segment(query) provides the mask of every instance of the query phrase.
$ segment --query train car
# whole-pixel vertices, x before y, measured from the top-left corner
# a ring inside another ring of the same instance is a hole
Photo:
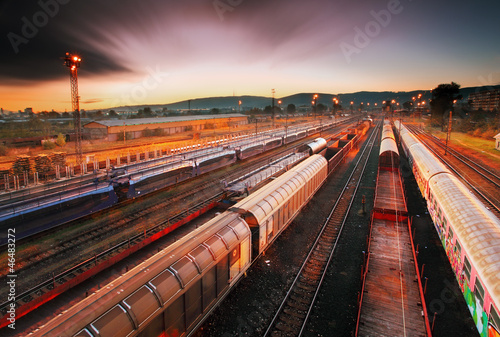
[[[276,238],[288,225],[321,186],[325,180],[328,174],[327,160],[322,156],[318,155],[313,155],[272,182],[268,184],[233,206],[230,210],[241,214],[250,227],[252,232],[252,253],[255,258],[267,249]]]
[[[500,299],[500,220],[493,214],[453,175],[446,173],[441,173],[432,177],[429,184],[428,205],[429,211],[462,291],[468,306],[481,336],[500,336],[500,321],[499,317]]]
[[[266,249],[293,219],[326,179],[327,171],[327,162],[321,155],[314,155],[237,204],[229,210],[215,217],[186,236],[147,260],[55,318],[31,334],[39,336],[76,336],[83,337],[130,336],[184,336],[193,331],[207,313],[228,293],[249,267],[251,262]]]
[[[222,152],[195,160],[196,166],[196,171],[198,175],[229,165],[237,161],[236,151],[232,150],[226,150]]]
[[[264,151],[267,151],[278,147],[282,145],[283,143],[283,138],[281,137],[277,138],[276,138],[266,141],[264,147]]]
[[[307,136],[307,131],[305,130],[301,131],[300,130],[297,134],[296,140],[297,139],[301,139]]]
[[[173,185],[193,177],[196,173],[196,168],[191,161],[173,163],[169,166],[163,166],[143,171],[138,172],[132,175],[129,182],[128,198],[132,198],[149,193],[162,188]]]
[[[327,141],[323,138],[316,138],[314,141],[305,145],[301,148],[300,147],[299,152],[308,152],[309,154],[310,155],[317,154],[324,150],[327,146]]]
[[[386,170],[395,171],[399,170],[399,152],[392,128],[391,124],[385,124],[383,128],[382,136],[379,155],[379,169]]]
[[[408,159],[411,168],[421,192],[424,197],[428,195],[429,181],[432,176],[441,173],[446,173],[451,174],[451,171],[439,160],[403,126],[400,126],[401,143],[406,150],[405,153]]]
[[[405,156],[409,158],[411,155],[409,151],[410,147],[416,144],[420,144],[420,143],[417,138],[406,129],[399,121],[395,121],[394,123],[396,130],[396,131],[399,135],[401,145],[405,154]],[[404,137],[404,142],[403,140]]]
[[[400,126],[402,143],[408,149],[410,162],[413,172],[420,176],[415,176],[426,202],[435,227],[444,248],[480,335],[484,337],[500,336],[500,220],[481,203],[458,178],[451,174],[437,158],[421,144],[414,143],[414,138],[407,137],[408,130],[404,126]]]
[[[395,139],[395,137],[392,128],[393,127],[389,124],[385,124],[383,127],[382,132],[382,136],[381,138],[382,140],[386,138],[392,138],[394,141]]]
[[[147,260],[52,320],[32,334],[39,336],[84,336],[88,337],[125,336],[183,336],[193,330],[203,317],[231,288],[250,266],[250,228],[236,213],[226,212],[214,218],[193,232]]]
[[[286,134],[283,141],[284,144],[288,144],[294,142],[296,139],[297,141],[297,134],[295,133],[291,133],[293,134]]]
[[[328,162],[328,172],[330,173],[334,171],[335,169],[342,161],[345,157],[352,149],[352,148],[356,146],[360,138],[360,136],[356,134],[352,134],[350,135],[345,135],[340,139],[336,140],[334,143],[327,147],[325,153],[325,157]]]
[[[252,144],[247,146],[243,146],[239,148],[236,149],[236,152],[238,159],[243,160],[250,157],[257,155],[265,151],[263,143],[254,143]]]
[[[314,127],[307,130],[307,135],[310,136],[314,134],[319,133],[321,131],[321,127],[317,126],[319,127]]]

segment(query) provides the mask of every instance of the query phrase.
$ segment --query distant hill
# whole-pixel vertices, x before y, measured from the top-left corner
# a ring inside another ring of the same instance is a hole
[[[331,107],[334,97],[338,98],[342,107],[348,107],[352,101],[356,107],[364,102],[366,108],[368,102],[372,107],[376,102],[380,106],[384,100],[395,100],[402,105],[405,101],[410,101],[419,94],[422,94],[422,100],[427,100],[431,99],[431,92],[428,90],[415,90],[407,92],[392,92],[388,91],[378,92],[364,91],[352,93],[329,94],[327,93],[300,93],[288,96],[275,98],[275,105],[278,106],[278,100],[282,100],[282,107],[286,107],[289,104],[293,104],[297,107],[302,106],[310,106],[314,94],[318,94],[318,98],[317,102]],[[236,96],[216,97],[200,98],[189,100],[166,104],[126,106],[114,107],[106,110],[113,109],[117,111],[136,111],[145,107],[149,107],[155,111],[165,108],[171,110],[187,110],[189,106],[193,110],[203,110],[215,108],[222,109],[231,109],[238,110],[238,102],[242,100],[242,111],[254,108],[258,108],[262,109],[266,106],[271,105],[272,97],[256,96],[247,96]],[[461,93],[466,101],[471,93],[480,91],[500,88],[500,84],[494,86],[470,87],[461,89]]]

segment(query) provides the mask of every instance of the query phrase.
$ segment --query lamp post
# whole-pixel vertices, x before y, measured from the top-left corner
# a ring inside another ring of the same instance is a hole
[[[317,104],[318,94],[314,94],[313,97],[312,106],[313,104],[313,113],[314,115],[313,114],[314,120],[315,120],[317,109]]]
[[[445,152],[444,155],[448,154],[447,153],[448,147],[448,142],[451,137],[452,125],[452,113],[454,109],[454,104],[458,101],[454,100],[453,103],[452,107],[449,113],[449,117],[447,135],[445,148]]]
[[[287,122],[288,112],[288,108],[285,113],[285,142],[287,138]]]
[[[275,118],[275,111],[274,107],[275,95],[275,91],[276,93],[275,89],[272,89],[272,128],[274,128]]]

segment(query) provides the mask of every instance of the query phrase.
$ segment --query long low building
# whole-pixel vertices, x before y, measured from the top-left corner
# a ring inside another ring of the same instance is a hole
[[[94,121],[84,125],[83,128],[89,134],[92,139],[106,139],[110,141],[114,141],[122,139],[125,134],[128,140],[153,135],[162,135],[178,133],[188,131],[200,131],[206,129],[229,127],[235,128],[239,126],[248,124],[248,119],[246,115],[240,114],[227,114],[223,115],[199,115],[151,118],[116,120],[108,120]]]

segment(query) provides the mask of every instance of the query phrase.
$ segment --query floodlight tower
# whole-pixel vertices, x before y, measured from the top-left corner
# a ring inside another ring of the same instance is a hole
[[[75,134],[75,147],[77,163],[79,165],[83,162],[82,143],[81,121],[80,116],[79,106],[78,83],[77,70],[80,66],[81,62],[81,58],[79,56],[68,53],[66,53],[65,59],[65,64],[70,70],[70,81],[71,91],[72,105],[73,115]]]

